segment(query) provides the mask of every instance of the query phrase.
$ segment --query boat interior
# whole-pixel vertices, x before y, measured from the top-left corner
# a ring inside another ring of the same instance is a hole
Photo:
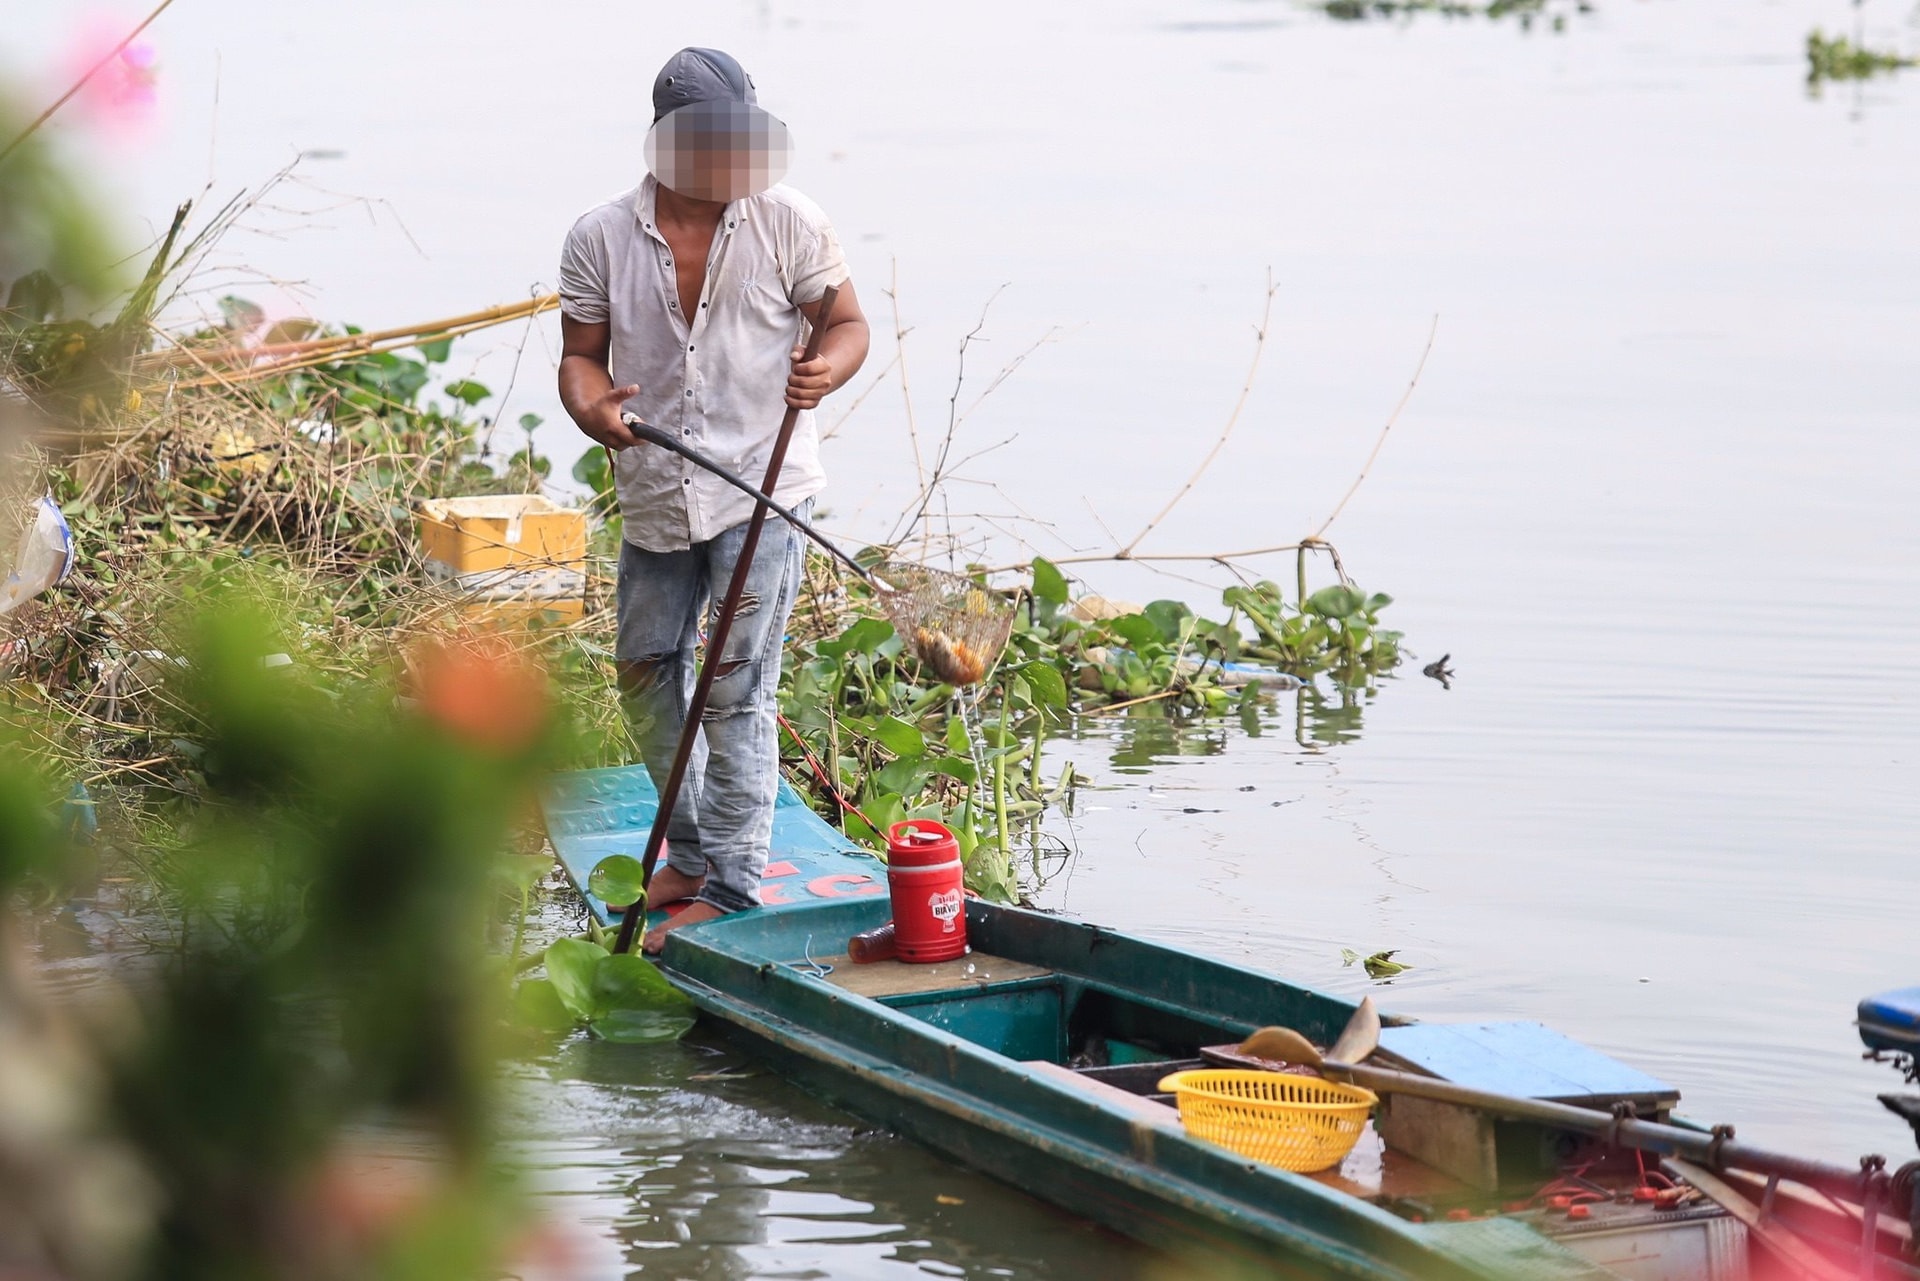
[[[1249,985],[1246,971],[1072,922],[970,905],[968,930],[977,947],[962,958],[932,964],[854,963],[837,942],[886,918],[870,904],[809,912],[805,937],[761,937],[762,955],[781,956],[794,970],[1003,1056],[1029,1073],[1149,1126],[1181,1127],[1174,1100],[1159,1084],[1173,1072],[1209,1066],[1274,1066],[1237,1055],[1239,1042],[1264,1023],[1290,1023],[1322,1046],[1331,1042],[1353,1007],[1272,979]],[[1303,1176],[1419,1224],[1513,1215],[1610,1273],[1637,1281],[1708,1281],[1802,1275],[1754,1244],[1749,1226],[1696,1188],[1662,1173],[1658,1160],[1583,1134],[1499,1118],[1456,1105],[1393,1094],[1384,1097],[1353,1151],[1334,1169]],[[1388,1018],[1373,1062],[1475,1088],[1670,1121],[1678,1090],[1535,1023],[1426,1024]],[[1764,1189],[1755,1184],[1744,1189],[1773,1212],[1830,1241],[1841,1255],[1860,1248],[1863,1216],[1786,1185]],[[1891,1268],[1871,1275],[1920,1278],[1920,1272],[1897,1261],[1912,1241],[1908,1224],[1880,1215],[1873,1235]],[[793,929],[769,917],[773,936]]]

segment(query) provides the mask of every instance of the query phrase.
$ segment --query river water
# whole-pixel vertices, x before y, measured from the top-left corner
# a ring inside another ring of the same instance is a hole
[[[152,225],[207,180],[222,194],[309,152],[290,185],[224,249],[243,291],[270,306],[384,327],[516,298],[551,278],[560,237],[576,212],[635,181],[651,73],[681,43],[735,50],[800,143],[793,179],[835,215],[877,334],[871,376],[896,354],[889,292],[898,300],[915,428],[925,450],[942,434],[960,339],[993,301],[967,360],[962,409],[1023,353],[1027,358],[959,426],[955,456],[1000,445],[966,466],[950,507],[989,560],[1107,553],[1140,531],[1212,445],[1246,376],[1270,271],[1274,307],[1255,387],[1221,457],[1138,552],[1205,553],[1288,542],[1318,527],[1357,473],[1439,319],[1431,359],[1369,477],[1329,533],[1358,582],[1399,598],[1386,614],[1423,661],[1452,653],[1451,690],[1406,669],[1337,717],[1324,690],[1239,721],[1174,730],[1155,718],[1092,718],[1048,751],[1094,778],[1066,835],[1080,851],[1038,891],[1042,904],[1355,994],[1369,983],[1339,952],[1391,948],[1414,967],[1375,995],[1414,1016],[1540,1019],[1681,1085],[1690,1114],[1839,1160],[1912,1142],[1871,1097],[1894,1077],[1859,1060],[1850,1013],[1860,995],[1920,980],[1913,841],[1920,824],[1920,433],[1920,71],[1809,93],[1802,44],[1816,25],[1916,52],[1920,30],[1908,0],[1598,0],[1554,23],[1439,17],[1342,23],[1277,0],[1140,0],[1122,5],[775,3],[694,6],[337,1],[323,13],[183,0],[155,26],[161,113],[136,143],[72,140],[121,210]],[[577,1042],[526,1070],[523,1132],[561,1213],[591,1226],[602,1267],[680,1276],[1135,1275],[1144,1254],[844,1116],[704,1042],[645,1052]],[[883,538],[917,486],[897,369],[834,431],[829,526],[855,540]],[[555,332],[542,325],[464,341],[453,363],[507,393],[503,419],[534,411],[561,462],[575,450],[550,391]],[[1073,567],[1092,591],[1217,606],[1219,571],[1092,562]],[[30,80],[53,59],[69,19],[45,5],[7,36],[3,63]]]

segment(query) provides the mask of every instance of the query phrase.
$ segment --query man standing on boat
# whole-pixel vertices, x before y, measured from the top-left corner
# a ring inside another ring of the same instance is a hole
[[[857,373],[868,352],[869,336],[833,227],[814,202],[777,182],[788,166],[786,126],[757,106],[753,83],[735,59],[717,49],[687,48],[670,58],[653,85],[654,125],[645,142],[649,173],[640,186],[584,214],[566,239],[560,274],[563,346],[558,385],[564,406],[585,434],[611,450],[624,531],[618,575],[618,664],[623,702],[655,784],[664,787],[690,700],[703,618],[734,572],[754,502],[709,473],[664,450],[639,442],[620,419],[628,411],[748,477],[763,474],[786,406],[808,411]],[[764,528],[669,831],[667,858],[651,879],[648,907],[694,899],[675,919],[647,934],[645,950],[659,952],[665,931],[759,904],[779,775],[775,715],[782,642],[803,562],[801,536],[776,518]],[[804,517],[825,481],[812,412],[801,412],[774,496]],[[807,325],[825,327],[817,359],[802,360]],[[839,287],[832,316],[818,314],[829,286]]]

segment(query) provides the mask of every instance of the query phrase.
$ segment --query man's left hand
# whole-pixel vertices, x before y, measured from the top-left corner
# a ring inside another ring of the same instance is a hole
[[[832,388],[832,366],[823,354],[811,360],[804,359],[804,350],[796,347],[790,354],[791,368],[785,394],[785,404],[801,409],[814,409]]]

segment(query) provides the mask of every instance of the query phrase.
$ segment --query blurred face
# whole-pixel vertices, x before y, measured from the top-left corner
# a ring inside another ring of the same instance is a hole
[[[670,113],[655,124],[646,139],[645,156],[649,169],[661,183],[677,193],[693,199],[727,202],[761,193],[782,179],[790,164],[791,143],[785,124],[764,113],[736,102],[696,103]]]

